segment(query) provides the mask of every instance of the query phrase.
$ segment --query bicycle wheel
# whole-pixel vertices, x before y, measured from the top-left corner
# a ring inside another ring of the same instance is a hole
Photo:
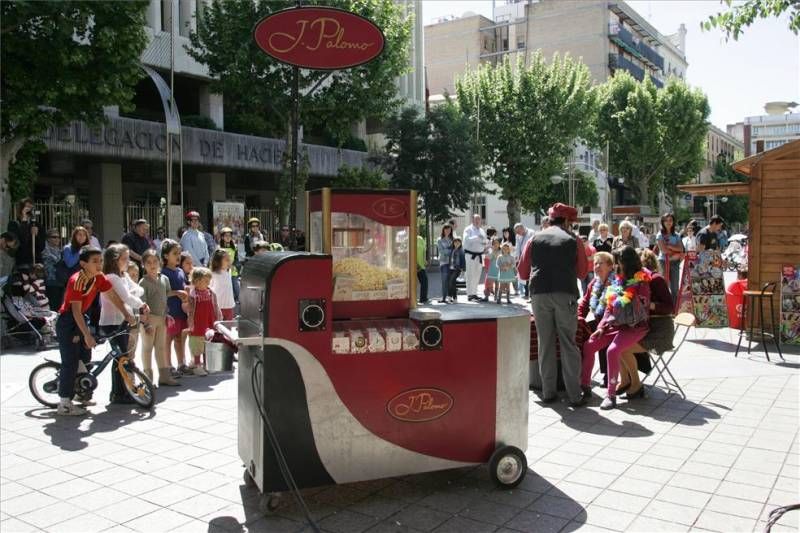
[[[155,404],[155,389],[152,383],[148,377],[131,363],[127,362],[118,366],[126,392],[135,403],[140,406],[149,409]]]
[[[46,407],[54,408],[58,407],[59,399],[58,382],[61,364],[51,361],[47,361],[33,368],[28,381],[30,391],[36,400]]]

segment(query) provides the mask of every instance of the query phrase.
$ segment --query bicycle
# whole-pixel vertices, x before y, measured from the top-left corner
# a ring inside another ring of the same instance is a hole
[[[100,361],[91,361],[86,365],[86,372],[79,372],[75,381],[75,396],[80,401],[89,400],[98,385],[98,377],[109,364],[115,359],[127,394],[139,407],[151,409],[155,402],[155,389],[150,379],[140,370],[136,367],[128,352],[122,353],[111,342],[111,351]],[[46,407],[56,408],[60,400],[58,386],[61,363],[48,359],[32,370],[28,382],[30,391],[36,400]],[[111,335],[95,337],[97,344],[101,344],[127,332],[128,324],[124,324]]]

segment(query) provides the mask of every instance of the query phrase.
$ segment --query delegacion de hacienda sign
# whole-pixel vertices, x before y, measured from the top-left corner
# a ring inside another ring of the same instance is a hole
[[[105,125],[93,128],[81,122],[72,122],[68,126],[51,128],[42,136],[49,151],[117,159],[166,160],[166,138],[164,124],[127,118],[109,118]],[[274,171],[281,171],[286,144],[285,140],[255,137],[218,131],[184,127],[182,135],[184,148],[183,159],[184,163],[209,166]],[[308,152],[311,173],[317,175],[336,175],[340,165],[360,166],[366,157],[366,153],[314,145],[303,145]],[[172,136],[173,148],[177,157],[180,150],[177,136]]]

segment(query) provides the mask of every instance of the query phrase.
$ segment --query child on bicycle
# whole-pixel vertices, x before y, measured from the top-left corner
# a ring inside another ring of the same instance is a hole
[[[194,376],[208,376],[207,372],[203,366],[201,358],[204,354],[206,331],[213,328],[214,322],[222,319],[222,315],[218,305],[216,296],[210,288],[212,274],[209,269],[202,267],[195,267],[192,272],[192,288],[189,292],[189,301],[185,306],[188,315],[189,337],[189,347],[194,360]]]
[[[135,324],[135,319],[115,292],[110,282],[101,272],[101,250],[90,246],[84,246],[79,253],[80,270],[69,278],[63,302],[59,310],[59,317],[56,324],[56,329],[62,365],[59,376],[59,404],[56,415],[77,416],[86,414],[87,410],[72,403],[75,381],[79,368],[91,361],[91,349],[96,346],[96,342],[89,329],[84,315],[92,305],[98,293],[107,293],[109,302],[122,314],[128,323]],[[86,400],[83,405],[94,405],[90,400]]]
[[[176,355],[176,371],[169,369],[173,378],[178,378],[183,374],[190,373],[186,364],[185,345],[185,338],[184,331],[187,326],[187,316],[182,307],[182,302],[186,300],[186,274],[180,266],[182,256],[180,243],[171,239],[165,239],[162,243],[161,252],[162,268],[161,273],[167,277],[170,283],[170,288],[175,294],[169,297],[167,303],[166,349],[167,361],[171,360],[172,347],[174,346]]]
[[[161,263],[155,250],[150,249],[141,254],[145,275],[138,284],[145,290],[143,299],[150,309],[146,322],[142,324],[143,330],[142,357],[144,373],[153,381],[152,358],[154,350],[159,375],[158,386],[177,386],[178,382],[172,377],[170,370],[170,361],[167,350],[167,303],[169,297],[178,296],[182,301],[186,299],[186,292],[179,290],[172,290],[169,279],[160,270]]]
[[[129,248],[123,244],[116,244],[107,248],[103,254],[103,273],[112,285],[115,292],[124,303],[127,310],[131,313],[135,310],[142,314],[145,321],[150,308],[140,299],[144,294],[144,289],[134,282],[128,274],[128,265],[130,261],[130,255]],[[99,325],[102,333],[107,335],[116,332],[124,321],[124,315],[109,304],[108,293],[103,293],[101,297],[101,305]],[[110,399],[111,403],[131,403],[132,401],[125,390],[121,375],[118,370],[118,363],[115,359],[112,365],[112,390]],[[136,355],[130,351],[130,342],[129,335],[127,332],[117,336],[111,341],[120,353],[126,355],[132,362]]]

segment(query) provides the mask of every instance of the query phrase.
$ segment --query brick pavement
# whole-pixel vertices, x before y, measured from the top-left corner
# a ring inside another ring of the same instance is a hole
[[[563,404],[542,407],[531,394],[528,459],[531,470],[519,490],[494,490],[483,466],[304,491],[312,513],[325,532],[434,531],[438,532],[679,531],[761,531],[771,508],[799,501],[800,447],[798,443],[800,384],[798,355],[787,355],[787,364],[767,363],[760,353],[734,359],[731,352],[732,331],[700,330],[672,364],[687,393],[687,400],[652,389],[648,399],[621,403],[619,409],[601,413],[597,396],[589,407],[575,411]],[[244,486],[236,445],[236,388],[233,374],[185,379],[182,388],[159,390],[159,402],[152,414],[104,404],[90,408],[93,416],[81,419],[58,419],[35,403],[27,389],[27,375],[42,355],[19,352],[0,355],[0,532],[46,531],[59,533],[99,531],[276,532],[303,530],[302,516],[289,498],[274,516],[264,517],[257,510],[258,494]],[[800,511],[787,514],[773,531],[800,531]],[[96,397],[107,396],[107,375]]]

